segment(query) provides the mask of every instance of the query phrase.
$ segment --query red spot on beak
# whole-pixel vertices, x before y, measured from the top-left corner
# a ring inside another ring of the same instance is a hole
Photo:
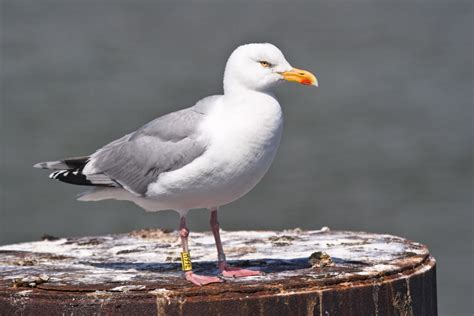
[[[312,84],[310,80],[306,78],[303,78],[300,83],[304,85],[310,85]]]

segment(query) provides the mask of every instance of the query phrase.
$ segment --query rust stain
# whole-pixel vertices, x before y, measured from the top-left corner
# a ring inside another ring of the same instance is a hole
[[[393,299],[393,305],[396,310],[400,316],[413,316],[413,314],[411,298],[410,294],[408,293],[397,292],[394,298]]]
[[[317,302],[317,300],[313,299],[311,299],[307,304],[307,316],[313,316],[314,314],[314,308]]]

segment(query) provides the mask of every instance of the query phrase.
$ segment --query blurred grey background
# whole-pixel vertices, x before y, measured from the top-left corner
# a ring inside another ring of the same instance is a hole
[[[312,230],[326,225],[334,229],[361,230],[399,235],[427,244],[438,261],[439,315],[472,315],[472,188],[472,82],[473,76],[472,1],[408,1],[230,2],[225,4],[203,1],[188,5],[155,1],[7,1],[1,2],[1,209],[0,244],[37,240],[44,233],[60,236],[118,233],[146,227],[176,228],[179,219],[173,211],[149,214],[126,202],[108,201],[96,203],[76,202],[75,197],[83,188],[50,181],[47,172],[31,168],[35,162],[91,153],[98,147],[135,129],[155,117],[193,104],[202,97],[222,92],[222,77],[226,59],[236,46],[250,42],[270,42],[278,45],[294,66],[314,71],[320,80],[320,89],[314,89],[292,84],[283,85],[276,91],[285,113],[285,132],[278,156],[267,176],[253,191],[238,201],[221,209],[221,226],[226,230],[303,228]],[[191,211],[189,221],[191,230],[208,230],[208,211]]]

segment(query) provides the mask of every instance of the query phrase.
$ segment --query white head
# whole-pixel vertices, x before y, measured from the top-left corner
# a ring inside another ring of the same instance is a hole
[[[274,45],[267,43],[256,43],[243,45],[234,50],[227,62],[224,75],[224,93],[226,94],[241,90],[268,91],[272,89],[277,83],[284,80],[297,82],[307,85],[318,85],[316,77],[310,72],[294,68],[289,64],[280,50]]]

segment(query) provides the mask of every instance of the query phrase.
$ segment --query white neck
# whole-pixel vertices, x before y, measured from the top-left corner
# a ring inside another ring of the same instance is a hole
[[[250,89],[236,80],[225,74],[224,76],[223,85],[224,95],[228,95],[238,93],[246,92],[252,89]]]
[[[267,89],[262,90],[254,88],[250,88],[241,83],[234,79],[230,78],[230,76],[224,76],[223,85],[224,95],[229,96],[227,95],[241,94],[245,94],[254,92],[255,93],[262,93],[274,96],[272,90],[269,86]]]

